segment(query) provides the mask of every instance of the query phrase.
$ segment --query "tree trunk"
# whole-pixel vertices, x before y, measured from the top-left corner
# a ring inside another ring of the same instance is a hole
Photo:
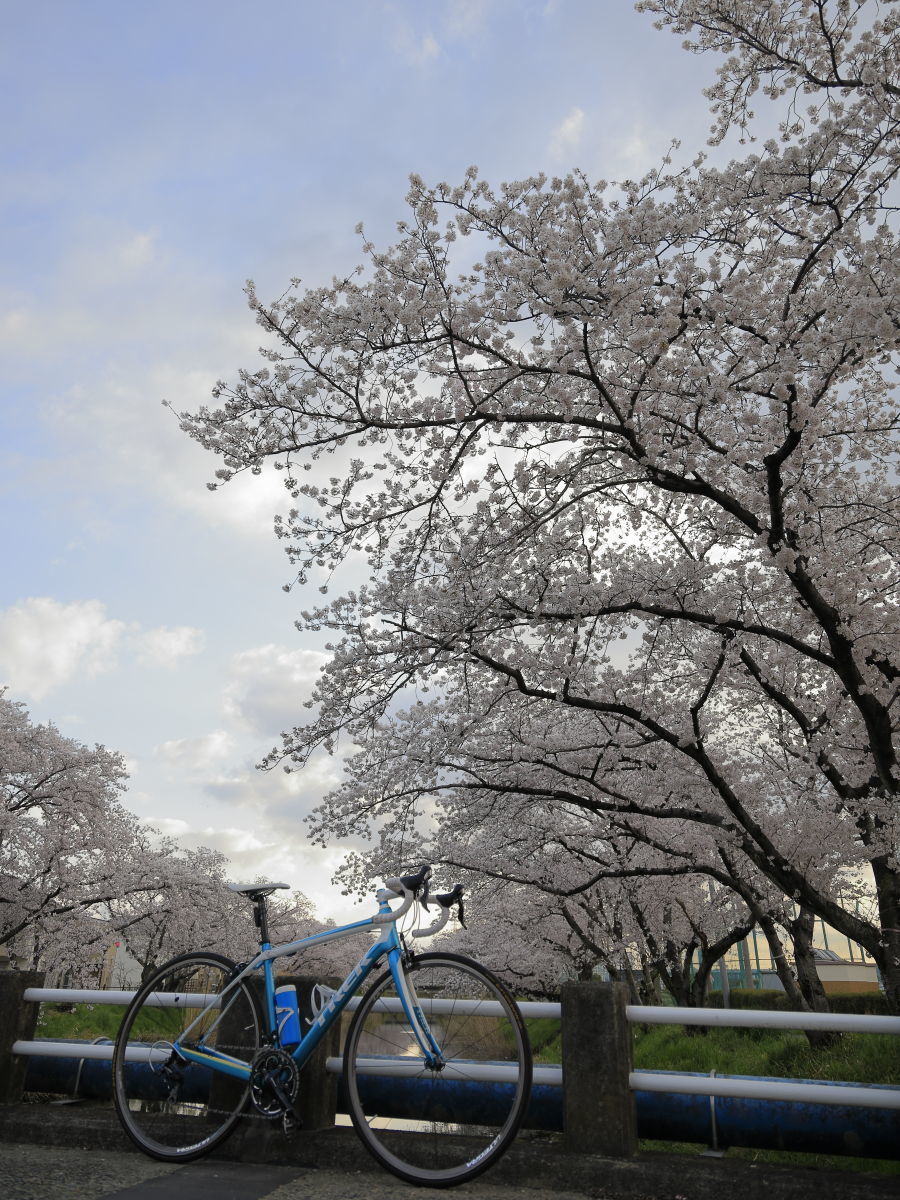
[[[777,974],[788,996],[792,1008],[797,1011],[812,1011],[789,964],[774,920],[767,914],[760,914],[759,922],[768,942]],[[805,1031],[808,1043],[813,1048],[822,1048],[833,1044],[833,1035],[815,1031]]]
[[[780,981],[788,997],[791,1007],[797,1011],[808,1011],[808,1007],[793,970],[789,963],[774,920],[769,914],[759,912],[759,923],[768,943],[774,967]]]
[[[629,990],[630,999],[632,1004],[639,1005],[643,1002],[639,993],[633,970],[625,954],[623,967],[613,966],[607,963],[607,967],[613,980],[626,983]]]
[[[831,1012],[824,987],[818,974],[813,947],[813,938],[815,915],[811,909],[801,906],[798,917],[786,924],[792,939],[798,983],[805,1000],[811,1011],[824,1013]]]
[[[641,965],[641,981],[640,986],[641,1002],[646,1005],[651,1006],[659,1005],[660,999],[658,982],[659,977],[655,967],[651,965],[648,957],[642,949],[640,953]]]
[[[683,962],[673,949],[670,945],[666,953],[653,964],[678,1007],[692,1007],[690,965],[693,955],[693,945],[688,949]]]
[[[755,926],[755,920],[735,928],[714,944],[702,944],[698,969],[691,986],[694,1004],[699,1007],[704,1005],[712,972],[715,966],[731,948],[743,940]]]
[[[873,954],[881,974],[889,1012],[900,1015],[900,871],[890,866],[887,856],[871,860],[878,900],[881,931],[879,952]]]
[[[813,937],[815,914],[809,909],[801,906],[798,916],[787,925],[792,939],[798,984],[809,1009],[814,1012],[827,1013],[831,1011],[826,994],[817,970],[813,947]],[[840,1033],[807,1031],[807,1038],[811,1046],[818,1048],[827,1048],[840,1042]]]

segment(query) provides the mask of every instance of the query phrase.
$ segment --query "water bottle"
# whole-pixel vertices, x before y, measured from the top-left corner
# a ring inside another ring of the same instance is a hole
[[[297,991],[295,985],[284,985],[275,989],[276,1020],[282,1046],[296,1045],[301,1040]]]

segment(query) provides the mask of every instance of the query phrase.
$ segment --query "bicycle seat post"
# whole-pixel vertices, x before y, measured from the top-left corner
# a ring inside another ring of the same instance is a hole
[[[270,944],[267,913],[266,896],[263,894],[254,898],[254,922],[259,931],[260,942],[261,948],[267,948]]]

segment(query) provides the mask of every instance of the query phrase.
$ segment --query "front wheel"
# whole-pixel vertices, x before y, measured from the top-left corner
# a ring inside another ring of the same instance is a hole
[[[425,953],[401,967],[441,1053],[441,1061],[429,1067],[407,1019],[391,971],[380,977],[362,999],[349,1028],[344,1057],[344,1091],[351,1119],[367,1148],[384,1167],[413,1184],[441,1187],[466,1182],[492,1165],[512,1142],[524,1116],[530,1094],[532,1070],[530,1047],[522,1018],[509,992],[492,974],[473,961],[451,954]]]
[[[247,1103],[249,1080],[227,1075],[182,1057],[177,1048],[182,1040],[196,1050],[219,1050],[249,1065],[260,1047],[260,1021],[255,998],[246,983],[239,984],[218,1001],[234,970],[233,961],[208,951],[182,955],[161,967],[137,992],[125,1014],[116,1041],[113,1063],[113,1094],[117,1112],[127,1134],[144,1152],[162,1161],[185,1162],[200,1157],[222,1142],[235,1127]],[[218,1000],[214,1007],[205,1011],[211,1000]]]

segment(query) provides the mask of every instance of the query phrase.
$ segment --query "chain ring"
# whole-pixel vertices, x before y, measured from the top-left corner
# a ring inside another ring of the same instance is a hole
[[[287,1097],[292,1105],[299,1091],[299,1071],[295,1060],[282,1049],[266,1048],[258,1052],[251,1063],[250,1094],[254,1108],[266,1118],[280,1117],[287,1111],[283,1100],[273,1086],[276,1081],[283,1096]]]

